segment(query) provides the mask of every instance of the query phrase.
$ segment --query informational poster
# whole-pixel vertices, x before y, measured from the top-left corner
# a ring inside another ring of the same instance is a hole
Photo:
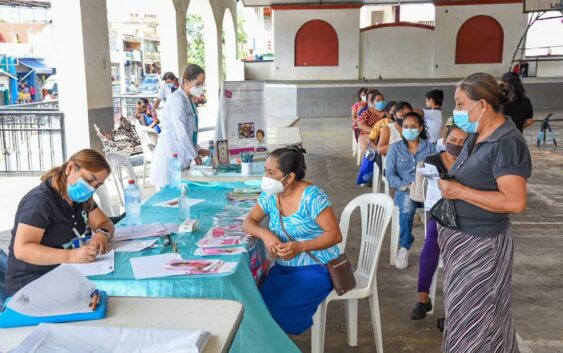
[[[265,83],[262,81],[224,81],[221,93],[221,110],[220,114],[221,126],[221,135],[219,139],[224,139],[228,141],[229,155],[236,155],[241,152],[252,151],[263,151],[267,149],[266,119],[264,105],[264,93]]]

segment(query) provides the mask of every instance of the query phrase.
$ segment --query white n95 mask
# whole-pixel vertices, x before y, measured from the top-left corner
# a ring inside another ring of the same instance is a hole
[[[285,177],[280,180],[277,180],[272,178],[266,177],[262,177],[261,186],[261,190],[267,194],[269,196],[274,195],[280,193],[284,191],[284,187],[281,181],[282,181],[288,176],[286,175]]]
[[[201,86],[194,86],[190,88],[190,94],[195,97],[200,97],[203,92],[203,87]]]

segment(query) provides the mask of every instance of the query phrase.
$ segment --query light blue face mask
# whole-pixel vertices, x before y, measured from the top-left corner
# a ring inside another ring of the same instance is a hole
[[[91,198],[95,192],[95,188],[93,187],[83,179],[79,178],[77,182],[73,184],[69,184],[67,187],[67,193],[69,197],[72,201],[80,203],[85,202]]]
[[[380,111],[384,110],[386,103],[385,101],[379,101],[375,102],[375,109],[379,111]]]
[[[479,125],[479,121],[481,117],[475,122],[470,122],[469,112],[476,106],[478,102],[476,102],[467,110],[454,110],[453,112],[454,124],[467,133],[476,133]]]
[[[166,85],[169,89],[170,88],[174,87],[174,84],[172,83],[166,83]]]
[[[402,133],[403,137],[409,141],[413,141],[417,139],[419,136],[420,132],[418,129],[408,128],[404,128],[402,131]]]

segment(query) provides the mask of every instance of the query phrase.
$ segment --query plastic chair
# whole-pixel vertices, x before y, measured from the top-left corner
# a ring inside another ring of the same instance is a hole
[[[2,250],[0,250],[0,308],[1,308],[5,299],[7,298],[7,294],[5,288],[5,278],[7,270],[8,264],[8,255]]]
[[[383,346],[376,276],[378,263],[382,242],[391,217],[394,204],[392,199],[385,194],[367,193],[355,198],[347,205],[342,214],[340,222],[340,227],[343,239],[339,246],[340,251],[344,250],[349,228],[351,215],[356,208],[360,208],[361,216],[362,233],[358,264],[355,272],[356,288],[339,297],[334,290],[319,306],[313,318],[312,337],[312,353],[322,353],[324,349],[324,343],[327,307],[331,301],[340,300],[346,300],[347,343],[351,346],[357,346],[357,329],[358,319],[357,315],[358,299],[369,298],[370,308],[377,353],[383,353]]]
[[[136,130],[138,134],[140,140],[143,153],[143,189],[146,185],[146,179],[147,165],[152,163],[153,153],[157,143],[158,139],[158,135],[155,130],[149,127],[141,125],[137,120],[135,120]]]
[[[375,161],[374,166],[373,172],[372,187],[372,192],[375,193],[379,193],[380,189],[381,175],[379,167],[377,163]]]
[[[111,176],[114,181],[121,206],[125,207],[124,196],[123,170],[124,166],[127,169],[128,177],[127,179],[135,180],[137,183],[137,177],[133,167],[128,157],[128,156],[119,153],[113,152],[106,153],[106,158],[111,168],[112,173]]]
[[[357,149],[358,144],[357,139],[356,141],[354,130],[352,130],[352,150],[353,156],[356,156],[358,152],[358,147]]]

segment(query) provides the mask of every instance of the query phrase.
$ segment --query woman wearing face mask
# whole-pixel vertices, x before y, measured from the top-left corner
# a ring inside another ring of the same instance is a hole
[[[430,286],[439,261],[438,231],[436,219],[429,217],[426,227],[426,235],[423,247],[420,254],[419,264],[418,285],[418,292],[419,300],[411,314],[411,320],[420,320],[426,318],[426,313],[432,310],[432,303],[429,296]],[[425,164],[435,165],[440,175],[447,174],[460,154],[468,134],[453,124],[449,126],[444,139],[445,143],[445,151],[439,152],[426,158]]]
[[[370,142],[369,135],[374,125],[379,121],[384,118],[384,108],[386,103],[382,94],[378,91],[370,91],[367,96],[367,108],[358,118],[358,127],[360,131],[358,141],[360,144],[360,151],[362,155],[366,153],[367,147]]]
[[[197,143],[199,119],[198,112],[194,100],[202,94],[205,80],[205,71],[198,65],[190,64],[186,69],[183,74],[181,87],[172,94],[167,101],[165,109],[165,118],[161,123],[162,131],[155,149],[151,169],[151,183],[158,187],[163,187],[168,184],[168,163],[173,154],[178,154],[182,169],[188,168],[192,160],[198,165],[202,164],[201,156],[209,155],[208,151],[200,148]]]
[[[331,280],[327,269],[315,261],[306,253],[310,252],[325,264],[340,255],[337,245],[342,239],[334,211],[326,193],[318,187],[304,180],[306,168],[303,153],[290,147],[274,150],[266,161],[266,171],[262,181],[262,193],[258,200],[258,204],[251,210],[244,223],[244,229],[246,233],[263,241],[266,248],[276,263],[269,271],[260,289],[264,300],[272,316],[284,331],[289,334],[300,334],[312,326],[312,317],[320,303],[326,298],[333,288]],[[259,224],[267,216],[269,216],[269,228],[262,228]]]
[[[167,99],[177,88],[175,84],[177,80],[173,72],[167,72],[163,75],[162,80],[164,81],[159,90],[158,96],[155,101],[153,107],[153,113],[152,113],[155,118],[159,118],[162,112],[163,107],[160,103],[165,103]]]
[[[390,146],[386,161],[387,164],[386,175],[390,187],[396,190],[394,197],[395,203],[399,208],[400,240],[400,247],[395,262],[397,269],[406,269],[408,266],[408,257],[414,238],[412,234],[413,221],[416,209],[423,207],[423,203],[411,200],[409,192],[411,185],[415,180],[415,173],[418,162],[424,161],[427,157],[436,152],[434,145],[427,141],[426,129],[421,115],[414,112],[410,112],[405,115],[403,120],[402,131],[403,140]]]
[[[62,263],[79,263],[94,262],[96,254],[108,252],[108,240],[113,236],[114,228],[111,222],[91,198],[95,190],[102,185],[110,172],[110,167],[102,155],[93,150],[85,149],[74,154],[66,163],[47,172],[41,177],[42,183],[26,194],[20,202],[17,210],[9,248],[8,269],[6,275],[6,290],[10,296],[27,284],[47,273]],[[75,232],[84,234],[87,226],[93,230],[91,239],[87,244],[76,249],[65,250],[62,246],[76,237]]]
[[[412,112],[413,110],[412,106],[407,102],[403,101],[399,101],[395,109],[394,120],[388,124],[389,125],[382,127],[377,147],[377,151],[378,155],[386,156],[390,145],[394,143],[402,140],[402,127],[404,116],[408,113]]]
[[[443,197],[454,201],[457,218],[457,229],[439,227],[439,244],[445,267],[444,280],[445,329],[443,345],[443,352],[486,353],[498,352],[509,353],[519,352],[511,310],[511,285],[513,254],[513,246],[509,215],[523,212],[527,204],[527,180],[531,175],[532,165],[527,143],[512,121],[501,113],[501,107],[510,95],[509,89],[489,74],[477,73],[469,76],[458,85],[455,94],[456,109],[454,113],[454,123],[470,134],[459,157],[449,173],[455,177],[455,181],[440,180],[439,185]]]
[[[356,140],[358,139],[359,131],[357,123],[358,114],[359,110],[367,104],[367,95],[366,97],[367,92],[367,88],[363,87],[358,90],[357,95],[358,101],[353,104],[351,117],[353,122],[353,129]]]

